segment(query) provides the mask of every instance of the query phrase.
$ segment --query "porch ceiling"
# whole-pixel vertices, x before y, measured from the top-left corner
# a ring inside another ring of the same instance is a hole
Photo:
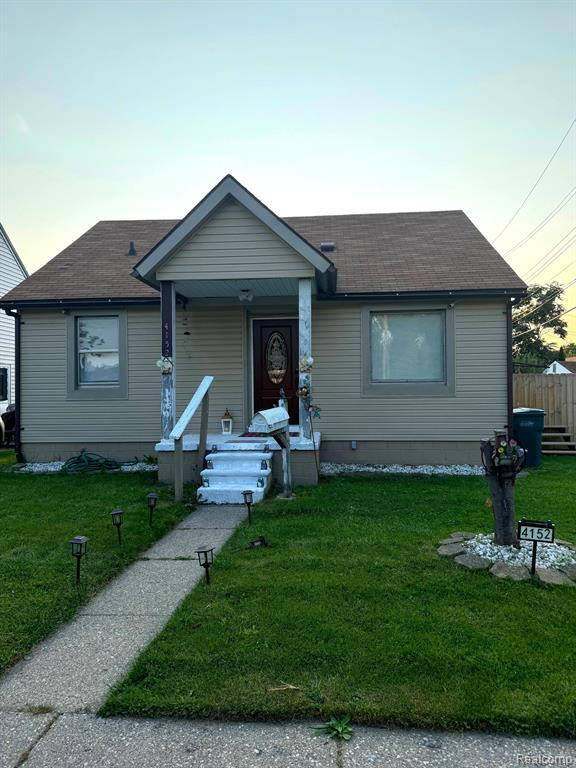
[[[298,278],[268,278],[264,279],[236,279],[230,280],[226,279],[214,280],[175,280],[175,289],[179,294],[188,298],[237,298],[242,290],[249,290],[255,298],[263,297],[298,296]],[[315,291],[315,281],[313,280],[313,291]]]

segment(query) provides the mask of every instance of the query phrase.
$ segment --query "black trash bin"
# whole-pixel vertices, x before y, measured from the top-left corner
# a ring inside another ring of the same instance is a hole
[[[540,467],[542,459],[542,435],[544,423],[544,417],[546,413],[544,410],[532,408],[516,408],[513,415],[514,433],[515,438],[521,447],[527,451],[525,465],[531,467]]]

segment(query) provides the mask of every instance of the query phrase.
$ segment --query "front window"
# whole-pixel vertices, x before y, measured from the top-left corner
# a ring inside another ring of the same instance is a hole
[[[370,348],[371,382],[446,382],[446,344],[445,311],[435,311],[403,312],[370,312]]]
[[[119,316],[77,316],[76,321],[76,330],[77,386],[81,387],[118,386],[120,379],[119,322]]]

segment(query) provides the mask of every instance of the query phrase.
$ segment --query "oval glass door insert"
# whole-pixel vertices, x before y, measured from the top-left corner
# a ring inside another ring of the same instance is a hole
[[[288,357],[288,352],[286,342],[283,336],[278,332],[274,332],[270,336],[267,342],[265,356],[267,374],[271,382],[275,384],[280,384],[284,379],[287,373]]]

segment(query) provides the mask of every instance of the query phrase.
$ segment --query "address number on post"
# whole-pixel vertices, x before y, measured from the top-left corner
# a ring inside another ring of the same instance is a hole
[[[555,525],[549,521],[537,521],[521,520],[518,524],[518,540],[547,543],[553,543],[555,535]]]

